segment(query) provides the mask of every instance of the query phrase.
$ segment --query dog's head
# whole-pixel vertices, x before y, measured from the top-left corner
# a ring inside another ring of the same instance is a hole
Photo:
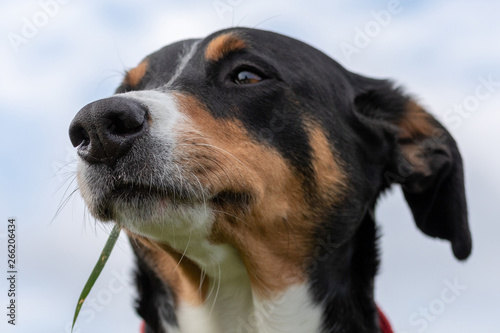
[[[92,214],[101,221],[114,221],[130,231],[130,235],[164,244],[169,253],[184,253],[193,265],[206,266],[225,261],[228,252],[234,252],[248,272],[253,288],[266,295],[311,278],[310,265],[304,263],[319,256],[318,244],[328,244],[322,251],[347,261],[356,255],[346,244],[363,245],[359,231],[365,220],[370,220],[378,195],[395,183],[401,185],[418,227],[428,235],[449,240],[457,259],[465,259],[471,251],[461,157],[454,140],[439,122],[389,81],[372,79],[353,74],[319,51],[299,41],[274,33],[251,29],[235,28],[218,32],[200,40],[187,40],[172,44],[148,56],[135,68],[128,72],[116,95],[88,104],[77,114],[71,125],[70,137],[81,158],[78,170],[79,188]]]

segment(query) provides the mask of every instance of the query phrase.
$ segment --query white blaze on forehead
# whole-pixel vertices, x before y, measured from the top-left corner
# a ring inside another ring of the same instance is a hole
[[[130,98],[140,102],[148,107],[153,121],[158,120],[164,125],[175,124],[175,122],[179,120],[181,114],[178,110],[174,95],[172,93],[169,89],[174,81],[180,76],[194,55],[200,42],[201,41],[195,41],[189,45],[179,57],[179,62],[173,75],[165,85],[154,90],[131,91],[131,92],[117,94],[114,96],[119,97]]]
[[[180,56],[180,60],[179,65],[178,65],[174,74],[167,83],[165,87],[170,87],[175,80],[176,79],[177,79],[186,67],[189,61],[193,56],[199,44],[199,40],[192,43],[192,44],[187,50],[187,51]]]

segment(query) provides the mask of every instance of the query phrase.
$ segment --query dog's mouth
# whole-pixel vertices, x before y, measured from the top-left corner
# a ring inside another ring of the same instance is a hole
[[[180,205],[190,205],[201,203],[209,203],[215,206],[221,207],[231,205],[233,206],[247,204],[251,201],[251,196],[248,192],[236,191],[230,189],[226,189],[211,193],[203,188],[197,191],[190,191],[176,187],[165,187],[161,188],[134,184],[119,184],[111,191],[109,196],[110,200],[119,201],[130,204],[143,203],[153,200],[164,202],[165,206],[169,205],[173,208],[177,208]]]
[[[92,211],[97,218],[103,221],[111,221],[120,222],[119,219],[128,218],[137,219],[146,221],[153,220],[169,215],[173,212],[188,208],[203,206],[211,207],[220,210],[232,209],[236,207],[240,208],[248,205],[251,201],[251,196],[249,192],[239,191],[235,191],[231,189],[223,189],[216,191],[199,186],[189,186],[189,184],[183,184],[165,185],[161,186],[130,183],[117,183],[108,190],[101,192],[101,195],[95,197],[94,203]],[[122,212],[127,212],[125,216]]]
[[[78,181],[81,193],[92,215],[100,221],[111,221],[126,224],[132,221],[133,225],[152,224],[160,224],[187,212],[202,211],[225,212],[230,210],[232,214],[237,209],[248,206],[253,196],[251,184],[243,183],[214,173],[214,166],[193,153],[188,156],[187,153],[174,155],[170,148],[170,153],[165,153],[161,146],[145,141],[140,145],[134,146],[131,152],[116,163],[114,167],[100,164],[81,163],[78,172]]]
[[[118,212],[125,210],[131,218],[135,215],[140,218],[145,219],[149,216],[160,215],[169,211],[175,210],[182,206],[192,206],[204,202],[206,196],[202,190],[194,191],[172,186],[158,186],[128,183],[120,183],[113,186],[106,191],[101,192],[101,195],[95,197],[95,203],[93,211],[98,219],[105,220],[116,220],[118,216]]]
[[[190,201],[200,201],[196,199],[199,196],[193,192],[189,193],[185,190],[169,186],[159,187],[143,185],[139,184],[124,183],[116,185],[109,193],[110,200],[121,201],[125,203],[131,203],[131,204],[144,202],[150,200],[158,200],[167,202],[171,202],[172,205],[177,205],[181,203],[187,203]]]

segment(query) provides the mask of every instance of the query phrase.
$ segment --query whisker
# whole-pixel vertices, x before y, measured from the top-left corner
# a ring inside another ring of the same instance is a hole
[[[200,277],[200,281],[198,289],[198,292],[201,296],[202,292],[202,288],[204,281],[206,277],[206,272],[204,268],[201,268]]]
[[[214,188],[212,181],[213,180],[209,177],[208,176],[209,173],[203,165],[199,161],[195,160],[194,160],[203,170],[203,174],[206,180],[208,180],[210,187],[210,188]],[[223,183],[218,174],[213,171],[210,172],[214,175],[216,176],[219,181],[220,185],[223,186]]]
[[[192,174],[195,178],[197,181],[199,185],[201,194],[202,194],[203,204],[205,212],[205,216],[206,214],[208,217],[207,207],[207,202],[203,187],[199,179],[196,175]]]
[[[179,266],[186,253],[190,243],[192,234],[192,231],[190,230],[188,241],[185,248],[183,253],[182,253],[181,257],[175,267],[173,271],[174,274],[175,272]]]
[[[220,289],[221,283],[221,268],[219,263],[218,265],[218,282],[217,289],[213,302],[211,309],[209,313],[209,316],[211,316],[211,315],[216,303]]]
[[[57,169],[53,174],[53,175],[48,178],[53,178],[58,176],[63,170],[64,172],[65,170],[68,175],[69,176],[74,174],[74,170],[73,169],[67,170],[67,172],[66,170],[70,164],[73,164],[79,162],[75,159],[71,161],[68,161],[57,168]]]
[[[228,174],[225,168],[221,165],[220,165],[218,161],[207,156],[204,156],[204,158],[214,164],[222,171],[229,182],[229,185],[232,186],[232,179]],[[223,185],[222,181],[220,179],[217,174],[216,175],[222,184],[220,185]],[[213,172],[214,173],[215,175],[215,172]]]
[[[215,283],[212,283],[212,285],[210,291],[207,296],[204,302],[202,303],[205,304],[208,302],[208,301],[210,297],[213,293],[215,289]]]
[[[229,216],[232,217],[237,220],[248,226],[251,226],[248,223],[240,218],[239,218],[235,215],[228,213],[224,211],[218,210],[213,209],[213,212],[217,213],[221,213]]]
[[[204,146],[213,148],[218,150],[224,153],[233,158],[237,161],[249,171],[253,174],[253,171],[246,166],[242,161],[237,158],[232,154],[225,150],[216,146],[208,144],[197,144],[200,146]]]
[[[64,200],[62,200],[51,221],[51,223],[56,219],[66,205],[69,201],[75,192],[76,193],[79,189],[78,187],[70,193]],[[69,187],[71,184],[68,186]]]

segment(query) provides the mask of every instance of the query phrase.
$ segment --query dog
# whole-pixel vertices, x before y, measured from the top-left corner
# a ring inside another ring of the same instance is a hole
[[[378,234],[374,214],[377,198],[393,185],[400,185],[418,228],[427,235],[450,241],[455,258],[463,260],[470,255],[472,244],[468,223],[461,154],[447,129],[391,80],[372,79],[348,71],[328,56],[303,42],[273,32],[244,28],[232,28],[213,33],[206,38],[178,41],[147,56],[138,66],[128,71],[113,96],[92,102],[79,111],[70,125],[69,136],[79,155],[77,178],[80,191],[92,215],[100,221],[113,221],[126,231],[136,257],[137,311],[145,321],[143,332],[311,332],[338,332],[365,333],[390,331],[374,300],[374,281],[379,261],[377,245]]]

